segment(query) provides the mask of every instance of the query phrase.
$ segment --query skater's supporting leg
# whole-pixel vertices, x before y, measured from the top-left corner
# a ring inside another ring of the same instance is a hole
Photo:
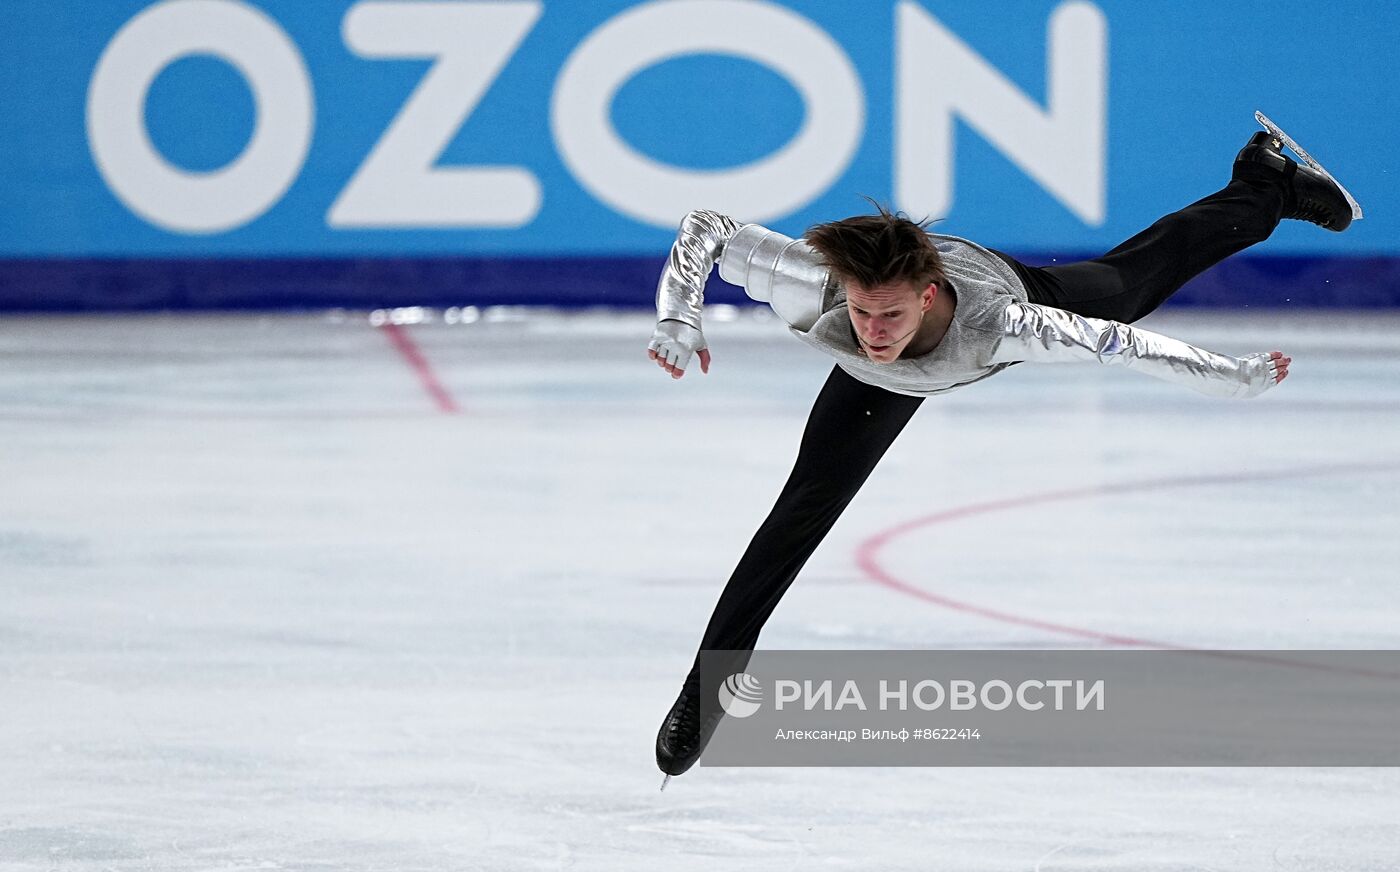
[[[774,507],[753,538],[722,593],[700,645],[704,650],[748,650],[754,647],[762,627],[790,584],[923,400],[919,397],[905,396],[859,382],[837,367],[831,372],[810,413],[795,466]]]
[[[796,576],[923,400],[861,383],[836,366],[831,373],[811,411],[793,471],[768,516],[755,535],[723,590],[702,640],[701,651],[737,651],[725,671],[742,671],[766,621]],[[668,775],[682,774],[699,758],[716,720],[701,721],[699,655],[679,695],[660,727],[656,744],[657,765]]]

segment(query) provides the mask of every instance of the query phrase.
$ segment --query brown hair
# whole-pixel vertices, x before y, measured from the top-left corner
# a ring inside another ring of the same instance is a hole
[[[879,204],[874,202],[879,214],[857,216],[814,226],[803,237],[819,254],[836,279],[866,289],[907,281],[919,292],[931,282],[942,289],[947,281],[940,256],[924,228],[928,222],[916,223],[903,213],[892,213]]]

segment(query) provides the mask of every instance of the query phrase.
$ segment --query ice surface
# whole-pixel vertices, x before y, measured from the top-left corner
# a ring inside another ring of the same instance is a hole
[[[393,346],[364,316],[6,318],[0,342],[0,869],[706,870],[1380,870],[1400,867],[1400,771],[1378,769],[695,769],[660,792],[651,746],[723,582],[786,477],[808,408],[830,365],[767,318],[710,319],[713,372],[673,382],[645,358],[646,316],[504,317],[405,326],[462,412],[442,415]],[[762,641],[767,648],[1096,647],[1095,638],[1038,629],[1035,621],[1197,647],[1392,648],[1398,646],[1400,318],[1390,315],[1155,316],[1149,326],[1230,354],[1280,348],[1295,358],[1287,383],[1254,401],[1218,401],[1117,369],[1025,366],[925,404],[774,615]],[[1023,621],[947,608],[874,583],[861,557],[918,589]],[[909,521],[997,500],[1010,506],[914,527],[872,551],[873,537]],[[1048,504],[1016,504],[1052,492],[1074,492]]]

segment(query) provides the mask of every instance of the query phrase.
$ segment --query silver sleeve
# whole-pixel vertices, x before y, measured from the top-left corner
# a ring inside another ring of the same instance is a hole
[[[1061,309],[1029,303],[1014,303],[1005,309],[1002,335],[989,363],[1095,361],[1105,364],[1116,364],[1217,397],[1240,398],[1255,396],[1275,384],[1276,370],[1267,353],[1238,358],[1208,351],[1166,336],[1118,322],[1085,317]]]
[[[750,298],[767,303],[786,323],[804,333],[811,329],[824,311],[836,288],[825,265],[816,251],[804,240],[796,240],[756,224],[742,226],[725,247],[719,262],[720,277],[728,282],[743,287]]]
[[[732,218],[711,211],[691,211],[682,221],[675,241],[658,283],[656,302],[658,320],[678,320],[700,330],[704,287],[710,271],[739,226]]]

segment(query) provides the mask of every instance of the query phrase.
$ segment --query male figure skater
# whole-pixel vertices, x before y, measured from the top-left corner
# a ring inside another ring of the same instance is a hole
[[[1220,191],[1165,217],[1098,259],[1037,269],[964,239],[928,233],[919,225],[885,211],[815,226],[799,241],[704,210],[686,215],[660,280],[657,294],[658,320],[648,356],[678,379],[696,353],[705,372],[711,359],[701,330],[702,291],[711,267],[718,261],[721,277],[772,306],[797,337],[837,360],[810,413],[794,470],[725,586],[701,641],[700,650],[750,652],[762,627],[797,574],[926,396],[957,389],[1021,362],[1096,361],[1125,367],[1219,397],[1254,397],[1285,379],[1291,359],[1276,350],[1234,358],[1128,325],[1153,311],[1186,281],[1230,255],[1267,238],[1283,217],[1304,220],[1342,232],[1361,211],[1337,181],[1265,117],[1257,116],[1267,130],[1254,135],[1235,159],[1231,181]],[[656,763],[667,776],[683,773],[697,760],[718,720],[701,723],[698,658],[656,738]],[[1285,145],[1306,162],[1302,166],[1282,152]]]

